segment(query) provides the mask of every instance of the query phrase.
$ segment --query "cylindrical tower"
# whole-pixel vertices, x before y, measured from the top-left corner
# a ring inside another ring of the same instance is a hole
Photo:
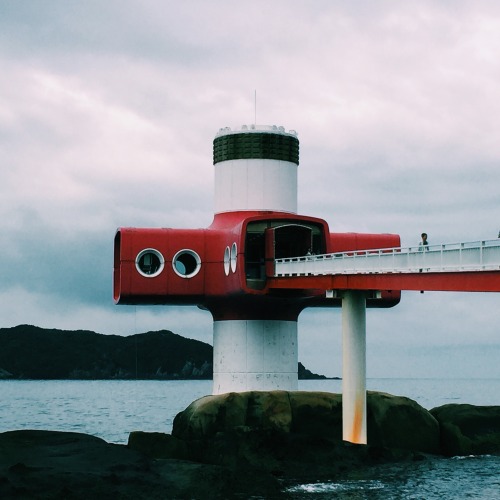
[[[228,127],[220,129],[213,142],[213,160],[215,168],[215,213],[245,210],[265,210],[297,213],[297,169],[299,162],[299,142],[295,131],[286,132],[282,126],[244,125],[240,128],[232,129]]]
[[[284,127],[255,125],[245,126],[236,129],[224,128],[217,133],[213,146],[213,159],[215,170],[215,214],[242,211],[268,211],[297,213],[297,172],[299,161],[299,142],[295,131],[285,132]],[[251,390],[298,390],[297,318],[290,318],[290,314],[278,309],[272,314],[260,310],[249,303],[248,308],[238,307],[238,311],[231,310],[230,319],[220,320],[214,316],[214,357],[213,394]]]

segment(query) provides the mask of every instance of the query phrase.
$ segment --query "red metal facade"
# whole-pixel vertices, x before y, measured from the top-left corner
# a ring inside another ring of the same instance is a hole
[[[308,249],[316,253],[397,246],[400,242],[397,235],[342,233],[330,233],[328,225],[323,219],[281,212],[257,211],[241,211],[217,214],[207,229],[150,229],[120,228],[115,235],[113,296],[117,304],[151,304],[196,305],[210,310],[216,319],[237,319],[242,317],[296,319],[301,310],[310,306],[340,306],[340,300],[326,299],[324,287],[303,286],[297,281],[288,281],[286,286],[277,286],[277,281],[269,278],[269,264],[275,257],[303,255]],[[181,276],[175,269],[174,257],[183,249],[199,256],[200,263],[199,270],[191,277]],[[149,248],[164,258],[162,271],[155,275],[145,275],[138,270],[138,257]],[[368,306],[383,307],[395,305],[399,300],[399,291],[384,292],[382,299],[369,299]],[[232,262],[224,262],[225,254],[231,256]]]

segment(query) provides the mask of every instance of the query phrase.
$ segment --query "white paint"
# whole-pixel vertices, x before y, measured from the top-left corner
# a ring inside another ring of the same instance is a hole
[[[216,135],[216,137],[235,134],[247,133],[251,134],[252,133],[267,132],[280,135],[291,136],[297,137],[298,133],[294,130],[290,130],[287,132],[283,126],[250,124],[251,125],[246,125],[230,127],[226,127],[220,128]]]
[[[236,272],[237,262],[237,258],[238,254],[237,250],[237,246],[236,242],[233,242],[230,252],[230,264],[231,270],[234,274]]]
[[[294,391],[298,390],[298,375],[297,322],[293,321],[267,320],[227,320],[229,321],[214,321],[214,343],[213,394],[254,390],[281,390]]]
[[[354,443],[367,444],[366,408],[366,297],[362,291],[347,291],[343,293],[342,304],[343,365],[342,398],[343,439]]]
[[[275,276],[295,275],[356,274],[376,273],[381,274],[389,273],[436,272],[445,273],[449,272],[498,270],[500,266],[500,238],[492,240],[437,244],[424,247],[420,246],[362,250],[320,255],[279,259],[275,260]]]
[[[292,162],[278,160],[260,159],[236,159],[217,163],[214,167],[215,171],[215,184],[214,209],[215,213],[243,210],[267,210],[297,213],[297,180],[298,166]]]
[[[224,261],[224,271],[226,276],[230,275],[229,274],[230,266],[230,250],[229,246],[226,246],[226,250],[225,248],[223,263]]]

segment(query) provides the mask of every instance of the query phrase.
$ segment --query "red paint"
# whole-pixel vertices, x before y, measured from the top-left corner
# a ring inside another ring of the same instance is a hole
[[[365,250],[400,247],[400,236],[395,234],[379,234],[357,233],[331,233],[331,251],[327,253],[346,252],[350,250]]]
[[[399,236],[382,234],[330,233],[328,224],[322,219],[283,212],[261,211],[236,211],[216,215],[211,225],[205,229],[175,229],[165,228],[155,229],[119,228],[115,238],[113,296],[117,304],[150,304],[197,305],[211,311],[215,319],[278,319],[295,320],[303,309],[310,306],[337,307],[341,305],[339,299],[326,299],[323,284],[315,285],[308,281],[306,285],[294,281],[280,282],[270,277],[269,262],[275,258],[305,255],[309,245],[314,253],[387,247],[399,245]],[[163,271],[155,277],[143,276],[137,271],[135,261],[138,254],[146,248],[153,248],[164,256],[165,263]],[[176,275],[172,266],[174,254],[183,249],[195,251],[201,259],[201,270],[190,279]],[[237,243],[236,270],[226,275],[224,267],[224,254],[226,247],[232,248],[233,243]],[[368,299],[368,306],[385,307],[395,305],[399,300],[399,292],[384,293],[382,300]]]
[[[358,274],[346,275],[310,276],[298,276],[283,278],[272,278],[268,285],[270,289],[293,289],[300,288],[306,290],[310,289],[357,290],[385,290],[389,292],[393,290],[457,291],[474,292],[500,292],[500,271],[474,271],[466,272],[460,272],[421,273]]]

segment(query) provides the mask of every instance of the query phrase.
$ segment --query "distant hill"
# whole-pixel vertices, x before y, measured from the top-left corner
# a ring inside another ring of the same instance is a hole
[[[0,378],[29,379],[211,379],[213,374],[212,359],[212,346],[203,342],[183,337],[167,330],[155,331],[128,336],[106,335],[84,330],[70,331],[65,330],[45,329],[29,325],[20,325],[12,328],[0,328]],[[313,373],[299,363],[299,379],[323,379],[327,377]]]

